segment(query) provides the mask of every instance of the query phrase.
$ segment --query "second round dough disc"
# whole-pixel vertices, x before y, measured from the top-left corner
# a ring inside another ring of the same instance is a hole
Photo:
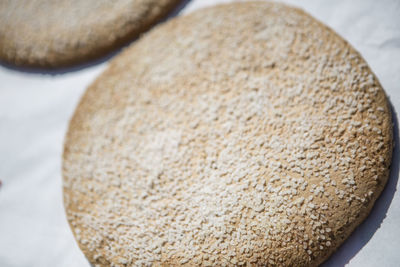
[[[179,0],[117,0],[113,1],[105,0],[5,0],[0,2],[0,59],[18,65],[48,67],[59,67],[83,62],[101,56],[128,41],[136,37],[160,19],[181,1]]]

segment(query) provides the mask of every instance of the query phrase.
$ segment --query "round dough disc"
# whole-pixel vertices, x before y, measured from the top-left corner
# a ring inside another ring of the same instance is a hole
[[[18,65],[49,67],[60,67],[93,59],[104,54],[134,38],[147,29],[180,2],[180,0],[63,0],[56,1],[51,0],[1,0],[0,5],[0,59]]]
[[[192,265],[213,266],[251,265],[264,266],[316,266],[329,257],[367,215],[381,192],[388,178],[392,149],[391,111],[384,91],[364,60],[350,45],[331,30],[304,12],[281,4],[256,2],[229,4],[208,8],[177,18],[157,27],[113,60],[108,69],[87,89],[72,119],[66,139],[63,165],[65,205],[68,219],[79,245],[91,262],[103,266]]]

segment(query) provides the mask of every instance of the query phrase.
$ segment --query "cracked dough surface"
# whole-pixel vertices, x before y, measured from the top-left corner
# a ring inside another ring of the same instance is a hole
[[[0,59],[18,65],[41,67],[59,67],[87,61],[103,55],[115,48],[138,36],[161,18],[180,2],[180,0],[117,0],[113,1],[103,0],[63,0],[59,1],[45,0],[5,0],[0,2]]]
[[[230,266],[242,265],[291,266],[317,266],[331,255],[368,214],[387,181],[392,152],[392,131],[390,107],[383,89],[363,58],[345,41],[331,30],[301,10],[275,3],[250,2],[222,5],[200,10],[158,26],[114,59],[107,70],[87,89],[73,117],[66,137],[63,163],[64,201],[68,219],[78,243],[91,263],[100,266],[169,266],[173,265]]]

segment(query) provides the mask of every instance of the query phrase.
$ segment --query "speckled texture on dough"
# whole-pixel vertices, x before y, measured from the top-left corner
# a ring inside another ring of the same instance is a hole
[[[108,69],[88,88],[71,121],[65,144],[63,168],[65,205],[68,219],[78,243],[91,262],[100,266],[168,266],[173,265],[200,266],[317,266],[329,256],[367,215],[387,181],[392,151],[392,132],[390,107],[380,84],[360,55],[334,32],[300,10],[280,4],[255,2],[223,5],[201,10],[158,26],[112,61]]]
[[[49,67],[60,67],[82,62],[98,57],[134,38],[147,29],[180,2],[180,0],[116,0],[112,1],[106,0],[61,0],[56,1],[50,0],[2,0],[0,4],[0,59],[18,65]]]

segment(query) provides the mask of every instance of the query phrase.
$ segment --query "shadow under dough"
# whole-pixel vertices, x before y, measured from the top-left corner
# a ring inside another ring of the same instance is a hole
[[[321,267],[342,267],[349,263],[352,258],[366,245],[380,227],[386,217],[387,212],[390,206],[395,193],[399,175],[399,166],[400,156],[399,143],[400,145],[399,131],[398,118],[393,106],[391,105],[393,128],[393,136],[394,146],[391,165],[389,178],[385,187],[378,199],[376,201],[369,215],[354,231],[350,236],[327,261],[322,264]]]
[[[107,62],[109,60],[119,53],[126,47],[138,40],[139,37],[133,39],[125,44],[109,52],[104,55],[94,59],[84,62],[66,67],[53,68],[39,67],[31,67],[17,66],[11,63],[0,60],[0,66],[11,70],[33,74],[58,75],[66,74],[71,72],[75,72]],[[191,0],[182,0],[180,4],[179,4],[170,12],[168,16],[164,18],[149,28],[147,31],[151,30],[155,26],[168,20],[180,14],[180,13],[186,6]]]

